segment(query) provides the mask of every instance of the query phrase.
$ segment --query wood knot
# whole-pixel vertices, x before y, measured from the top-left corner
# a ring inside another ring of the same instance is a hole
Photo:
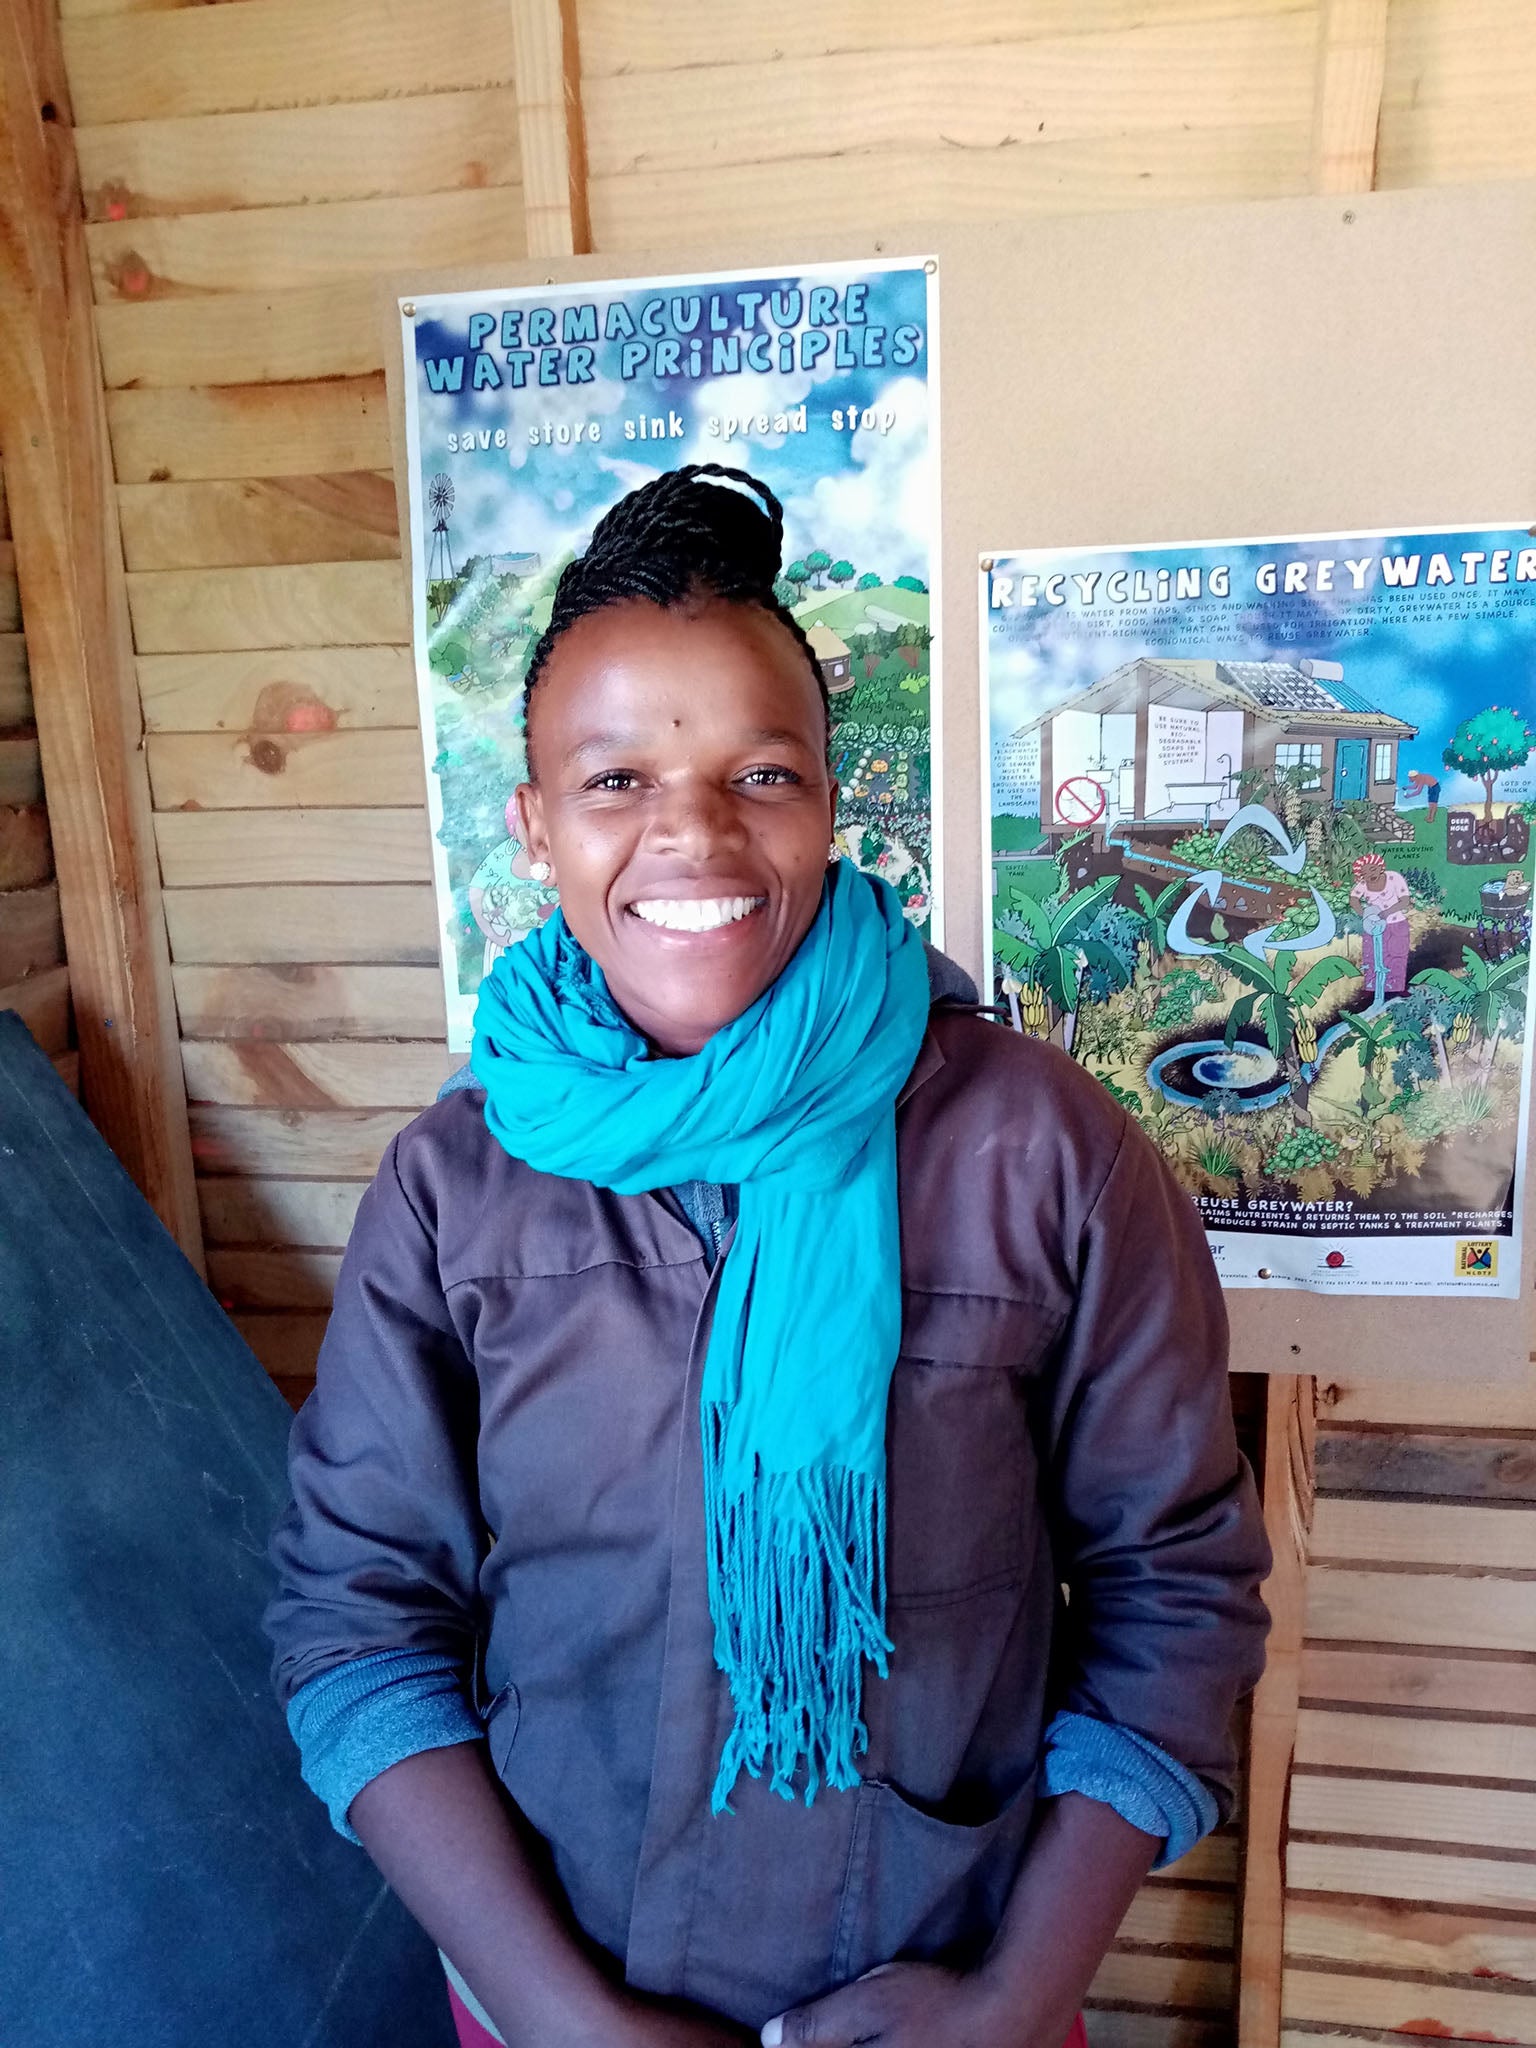
[[[287,751],[273,739],[265,737],[252,737],[249,744],[249,758],[252,766],[263,774],[272,775],[283,772],[286,766]]]

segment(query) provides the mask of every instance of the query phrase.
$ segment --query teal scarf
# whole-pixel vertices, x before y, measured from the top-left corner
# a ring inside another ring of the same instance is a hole
[[[830,871],[816,919],[790,962],[766,993],[690,1058],[656,1058],[614,1005],[601,971],[573,938],[560,914],[498,960],[480,989],[471,1066],[486,1090],[486,1124],[508,1151],[537,1169],[632,1195],[694,1179],[741,1184],[737,1231],[721,1269],[701,1393],[709,1595],[717,1662],[729,1681],[736,1712],[713,1789],[712,1810],[722,1812],[742,1766],[788,1799],[802,1757],[809,1805],[821,1781],[848,1789],[868,1737],[860,1716],[862,1658],[886,1675],[884,1449],[887,1396],[900,1338],[900,1276],[894,1105],[925,1031],[929,1000],[924,950],[890,886],[841,861]]]

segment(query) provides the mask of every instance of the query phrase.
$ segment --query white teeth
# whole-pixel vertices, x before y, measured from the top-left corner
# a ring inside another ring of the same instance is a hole
[[[710,931],[740,920],[754,910],[763,899],[755,897],[736,897],[728,899],[658,899],[636,903],[631,906],[635,913],[647,922],[665,929],[693,932]]]

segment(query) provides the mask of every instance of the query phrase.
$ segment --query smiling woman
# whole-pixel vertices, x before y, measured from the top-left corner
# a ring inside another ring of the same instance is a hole
[[[481,982],[470,1078],[397,1137],[358,1215],[312,1397],[293,1430],[293,1503],[274,1541],[281,1585],[267,1622],[306,1777],[443,1949],[497,2040],[702,2048],[813,2039],[829,2048],[1056,2048],[1149,1863],[1177,1858],[1231,1809],[1231,1706],[1258,1669],[1265,1542],[1233,1434],[1220,1295],[1197,1218],[1133,1123],[1072,1060],[979,1017],[969,979],[922,944],[891,884],[837,857],[824,676],[802,631],[775,599],[783,526],[774,496],[742,473],[706,465],[660,476],[616,505],[562,576],[527,678],[528,780],[515,792],[520,836],[560,906]]]

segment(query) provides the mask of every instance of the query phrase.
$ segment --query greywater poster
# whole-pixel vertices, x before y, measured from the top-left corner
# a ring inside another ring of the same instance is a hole
[[[413,629],[450,1047],[469,1046],[476,991],[492,960],[552,914],[557,897],[532,879],[509,799],[525,774],[521,699],[528,659],[549,618],[556,580],[613,502],[647,480],[690,461],[719,461],[760,476],[785,504],[786,555],[777,593],[805,628],[828,688],[832,711],[831,767],[841,787],[838,839],[845,856],[894,885],[909,919],[927,936],[935,906],[934,587],[938,563],[936,266],[917,259],[402,299]]]
[[[1536,814],[1536,546],[1524,526],[1086,551],[1037,550],[984,558],[979,592],[992,904],[988,966],[999,1014],[1014,1029],[1052,1040],[1096,1077],[1145,1128],[1200,1209],[1224,1284],[1356,1293],[1517,1295],[1530,1073],[1531,820]]]

